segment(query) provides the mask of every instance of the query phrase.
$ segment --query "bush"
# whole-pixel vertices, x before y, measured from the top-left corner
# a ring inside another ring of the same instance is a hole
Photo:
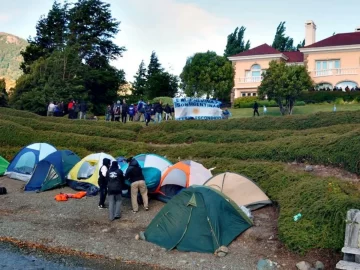
[[[360,97],[360,91],[351,92],[329,91],[303,91],[298,99],[303,101],[307,104],[324,103],[324,102],[329,103],[334,103],[337,98],[341,98],[346,102],[350,102]]]
[[[173,98],[169,97],[156,97],[158,98],[154,98],[151,102],[151,103],[158,102],[161,100],[164,107],[167,103],[168,104],[171,106],[173,105]]]
[[[259,105],[259,107],[265,106],[268,107],[278,107],[278,104],[273,100],[259,100],[255,97],[242,97],[244,98],[239,98],[235,99],[234,104],[234,108],[253,108],[254,103],[256,100]],[[295,106],[304,106],[306,102],[302,101],[296,101]]]
[[[345,103],[343,99],[344,98],[336,98],[335,102],[334,103],[338,105],[344,104]]]

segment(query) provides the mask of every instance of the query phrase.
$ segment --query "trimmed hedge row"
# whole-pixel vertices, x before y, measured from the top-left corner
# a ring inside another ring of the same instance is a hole
[[[11,121],[15,123],[30,127],[35,130],[51,131],[55,131],[69,133],[81,134],[91,136],[99,136],[107,138],[114,138],[131,141],[136,141],[137,133],[133,131],[116,129],[108,127],[81,125],[77,125],[77,123],[68,123],[66,124],[42,121],[36,119],[32,119],[6,115],[0,113],[0,119]]]
[[[321,103],[326,102],[330,103],[335,102],[336,99],[341,98],[346,102],[350,102],[356,100],[360,101],[360,93],[359,91],[351,92],[329,91],[303,91],[298,98],[298,100],[301,100],[308,104],[315,103]]]
[[[208,130],[205,131],[201,130],[188,130],[172,133],[163,131],[145,129],[138,135],[138,141],[141,141],[149,143],[164,144],[176,144],[200,142],[221,143],[232,143],[236,142],[243,143],[261,141],[270,141],[279,138],[294,136],[307,136],[319,134],[343,134],[360,128],[360,124],[349,124],[345,125],[338,125],[314,129],[298,130],[276,130],[262,131],[240,130],[232,130],[226,131],[220,130],[216,131]]]
[[[93,120],[71,120],[66,118],[60,117],[44,117],[30,112],[17,110],[1,107],[0,108],[0,114],[10,116],[16,116],[18,117],[39,120],[42,122],[58,123],[65,124],[72,124],[76,123],[76,125],[81,126],[86,126],[93,127],[95,126],[112,128],[116,127],[117,129],[124,130],[130,130],[135,132],[139,132],[143,127],[140,123],[129,123],[125,124],[118,122],[95,121]]]
[[[200,142],[189,145],[156,145],[112,139],[105,139],[101,137],[62,133],[51,131],[45,131],[29,132],[28,128],[20,127],[15,124],[9,125],[8,121],[0,120],[0,127],[2,134],[0,141],[0,145],[11,146],[23,146],[36,141],[43,141],[62,146],[73,147],[79,147],[94,152],[102,151],[107,152],[117,150],[117,155],[132,155],[149,152],[160,154],[175,158],[201,158],[222,157],[239,159],[243,160],[250,159],[254,159],[286,162],[290,161],[309,162],[317,164],[321,164],[337,166],[345,169],[351,172],[360,173],[359,148],[360,150],[360,130],[359,128],[345,134],[313,134],[310,138],[306,136],[294,136],[283,138],[279,138],[268,142],[264,141],[260,142],[242,143],[222,144],[206,143]]]
[[[245,118],[225,120],[199,121],[191,120],[193,121],[170,121],[148,127],[149,130],[160,130],[171,133],[172,132],[179,132],[190,129],[195,130],[231,130],[235,129],[239,130],[279,130],[283,129],[296,130],[309,129],[313,128],[326,127],[334,125],[351,124],[360,124],[360,109],[359,111],[328,113],[323,112],[309,115],[297,115],[278,117],[272,117],[270,116],[258,118]]]

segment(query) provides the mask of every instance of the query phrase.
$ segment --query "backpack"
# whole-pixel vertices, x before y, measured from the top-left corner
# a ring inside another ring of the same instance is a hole
[[[4,195],[7,194],[7,189],[4,187],[0,187],[0,195]]]
[[[120,106],[116,106],[115,110],[115,114],[118,115],[120,115]]]

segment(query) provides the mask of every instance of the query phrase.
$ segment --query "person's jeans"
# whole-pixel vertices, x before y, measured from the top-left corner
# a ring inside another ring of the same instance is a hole
[[[166,118],[166,121],[170,119],[172,120],[172,117],[170,113],[166,113],[165,120]]]
[[[155,116],[155,122],[160,123],[162,120],[162,113],[156,113]]]
[[[131,185],[131,200],[133,211],[137,212],[138,210],[138,204],[137,200],[138,192],[139,190],[143,200],[144,206],[146,209],[148,206],[148,199],[147,188],[146,184],[144,180],[138,180],[140,181],[133,182]]]
[[[115,219],[116,218],[120,218],[121,216],[121,208],[122,198],[121,194],[117,194],[113,195],[108,195],[109,207],[109,218],[111,221]]]
[[[86,119],[86,112],[81,112],[80,110],[80,115],[79,119]]]
[[[103,207],[105,206],[105,202],[107,194],[107,187],[105,186],[100,186],[99,194],[100,194],[99,206],[103,206]]]
[[[110,121],[111,117],[111,115],[110,114],[106,114],[106,119],[105,117],[106,121]]]

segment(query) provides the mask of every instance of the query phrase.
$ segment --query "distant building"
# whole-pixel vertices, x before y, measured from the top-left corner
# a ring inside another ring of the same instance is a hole
[[[257,96],[257,89],[262,80],[262,75],[269,67],[269,63],[273,60],[284,61],[289,65],[306,65],[311,77],[315,83],[317,89],[340,87],[344,90],[347,86],[351,89],[360,85],[360,76],[359,72],[360,66],[360,27],[356,28],[355,32],[337,34],[316,43],[316,24],[312,21],[305,22],[305,46],[298,51],[292,52],[281,52],[265,44],[227,58],[233,63],[235,71],[234,82],[234,87],[232,93],[232,99],[241,97],[252,96]]]

